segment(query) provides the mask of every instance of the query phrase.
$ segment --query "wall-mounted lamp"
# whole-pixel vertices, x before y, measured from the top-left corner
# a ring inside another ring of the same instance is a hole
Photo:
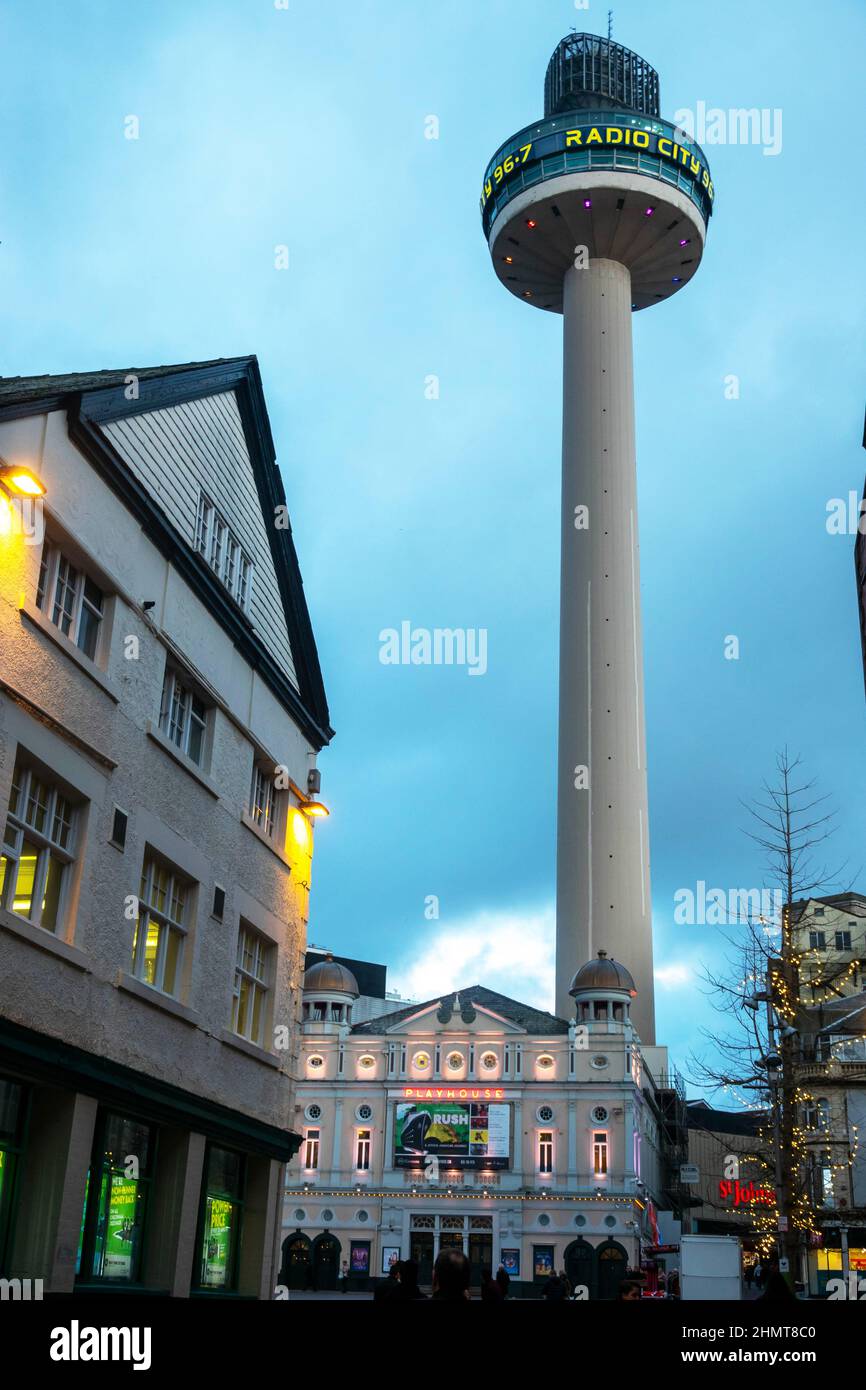
[[[0,480],[7,490],[19,496],[30,497],[43,497],[46,493],[46,487],[36,473],[28,467],[18,466],[1,466],[0,471]]]
[[[299,809],[306,815],[310,817],[327,817],[331,814],[328,808],[323,802],[316,800],[301,800],[299,803]]]

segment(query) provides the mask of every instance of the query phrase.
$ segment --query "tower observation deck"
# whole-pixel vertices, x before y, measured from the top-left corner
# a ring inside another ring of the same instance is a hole
[[[506,289],[530,305],[562,315],[564,348],[558,779],[556,1009],[568,1017],[570,984],[576,970],[603,949],[628,966],[638,984],[633,1019],[644,1042],[654,1042],[652,945],[631,322],[631,315],[676,295],[693,277],[702,259],[715,191],[705,154],[687,134],[659,116],[659,75],[645,60],[617,43],[591,34],[570,34],[557,47],[546,70],[544,119],[524,127],[498,148],[484,173],[481,201],[482,223],[496,274]]]

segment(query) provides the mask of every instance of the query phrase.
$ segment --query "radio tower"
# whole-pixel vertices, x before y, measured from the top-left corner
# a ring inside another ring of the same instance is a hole
[[[483,224],[496,273],[505,287],[528,304],[564,316],[557,874],[556,1009],[565,1018],[572,1012],[569,989],[576,970],[603,949],[629,967],[638,988],[631,1016],[643,1041],[654,1042],[653,973],[632,354],[631,314],[675,295],[694,275],[702,257],[714,192],[705,155],[683,131],[659,118],[659,75],[646,61],[609,38],[571,33],[557,47],[546,70],[544,119],[521,130],[498,149],[486,171],[481,199]]]

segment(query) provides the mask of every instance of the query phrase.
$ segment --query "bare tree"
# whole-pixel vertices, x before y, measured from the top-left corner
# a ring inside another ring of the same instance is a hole
[[[795,1272],[800,1251],[814,1227],[814,1206],[809,1186],[808,1157],[798,1114],[811,1097],[797,1083],[800,1041],[795,1027],[801,987],[801,967],[808,956],[812,985],[840,993],[846,966],[826,965],[817,952],[802,949],[812,920],[811,903],[840,881],[842,869],[828,870],[821,850],[835,830],[835,811],[827,810],[827,795],[816,795],[814,781],[803,777],[801,757],[791,757],[786,749],[777,754],[775,783],[765,783],[757,801],[743,804],[751,820],[745,832],[762,851],[774,908],[770,913],[751,911],[755,896],[766,902],[768,883],[760,895],[739,891],[735,902],[748,904],[748,912],[729,917],[721,933],[731,950],[721,972],[706,968],[702,978],[714,1008],[729,1021],[726,1031],[701,1030],[710,1052],[690,1057],[691,1080],[716,1094],[721,1091],[762,1112],[752,1162],[775,1194],[775,1203],[756,1209],[754,1222],[766,1254],[776,1246]]]

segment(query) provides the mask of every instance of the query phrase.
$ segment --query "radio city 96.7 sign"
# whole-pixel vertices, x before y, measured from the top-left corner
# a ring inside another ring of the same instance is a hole
[[[625,124],[612,123],[576,126],[570,129],[552,131],[533,140],[525,141],[503,156],[488,171],[484,181],[481,201],[482,213],[499,187],[515,172],[535,163],[543,157],[563,152],[609,148],[626,150],[658,156],[674,165],[705,191],[711,204],[714,197],[714,188],[709,169],[692,149],[675,138],[675,127],[670,127],[670,135]]]

